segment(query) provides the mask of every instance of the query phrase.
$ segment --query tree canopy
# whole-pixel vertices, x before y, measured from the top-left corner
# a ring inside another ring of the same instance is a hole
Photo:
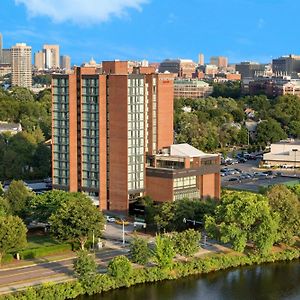
[[[277,232],[279,223],[279,217],[277,213],[271,211],[267,198],[261,195],[245,192],[227,192],[222,197],[220,204],[216,207],[215,216],[206,216],[205,223],[205,227],[209,235],[220,240],[225,243],[230,243],[236,251],[243,252],[247,244],[248,243],[252,243],[256,249],[262,253],[267,253],[278,238]]]
[[[17,251],[25,247],[27,242],[26,239],[26,235],[27,229],[25,225],[19,217],[15,216],[0,216],[0,265],[3,256],[8,252]]]
[[[54,237],[55,238],[61,241],[78,242],[83,250],[88,239],[93,237],[97,238],[101,236],[104,225],[104,218],[101,212],[93,205],[91,199],[84,195],[85,194],[75,193],[71,199],[61,205],[61,207],[54,212],[49,219],[50,226],[50,230]]]

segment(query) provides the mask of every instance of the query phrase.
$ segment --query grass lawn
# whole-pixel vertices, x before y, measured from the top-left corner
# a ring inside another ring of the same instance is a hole
[[[31,249],[45,247],[52,246],[60,244],[60,243],[54,240],[51,236],[47,235],[30,235],[27,237],[28,243],[26,249]]]

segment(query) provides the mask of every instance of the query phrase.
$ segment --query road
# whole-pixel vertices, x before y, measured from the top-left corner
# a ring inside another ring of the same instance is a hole
[[[73,277],[73,264],[74,258],[56,262],[44,263],[33,266],[23,267],[16,269],[0,270],[0,294],[10,292],[19,289],[38,284],[45,282],[52,282],[63,281],[69,279]],[[113,249],[104,249],[96,255],[96,260],[100,267],[100,269],[106,268],[108,262],[114,257],[119,255],[123,255],[127,253],[127,251],[123,249],[111,250]]]

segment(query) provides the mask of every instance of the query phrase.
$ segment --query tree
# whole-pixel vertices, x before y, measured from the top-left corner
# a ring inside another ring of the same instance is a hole
[[[124,283],[128,282],[128,278],[132,275],[133,270],[131,262],[129,261],[127,257],[123,256],[118,256],[114,258],[109,262],[107,271],[108,275],[112,276],[113,277],[120,283]]]
[[[144,265],[145,264],[149,261],[150,255],[150,251],[148,247],[147,241],[144,239],[136,236],[131,240],[130,245],[130,257],[133,262],[136,263]]]
[[[76,277],[83,283],[84,283],[92,279],[96,275],[97,271],[97,266],[94,255],[87,253],[89,252],[85,250],[81,250],[77,252],[77,257],[74,262],[74,269]]]
[[[172,267],[173,263],[173,258],[175,257],[176,253],[174,249],[174,244],[170,237],[165,235],[157,235],[155,241],[155,248],[153,252],[154,261],[157,263],[160,268],[165,269],[169,269]]]
[[[174,216],[175,206],[173,202],[165,202],[162,204],[158,206],[160,207],[157,207],[156,215],[154,217],[154,221],[156,224],[159,232],[161,229],[168,230],[173,226],[172,225],[172,221],[174,218]]]
[[[223,243],[231,243],[235,251],[243,252],[246,246],[247,242],[251,242],[257,250],[263,253],[267,253],[277,239],[278,219],[278,215],[272,212],[266,197],[252,193],[246,192],[228,192],[222,195],[221,203],[216,207],[215,216],[206,216],[205,221],[205,227],[209,235],[212,237],[220,239]]]
[[[62,204],[67,202],[75,197],[77,197],[77,193],[73,193],[57,190],[53,190],[31,198],[29,202],[27,212],[29,216],[30,214],[31,219],[40,222],[44,223],[48,222],[50,216],[54,213],[60,208]]]
[[[4,198],[0,196],[0,218],[1,216],[5,216],[9,213],[10,209],[7,199]]]
[[[25,225],[19,217],[15,216],[0,216],[0,264],[3,257],[7,252],[12,251],[17,251],[25,247],[27,242],[26,239],[26,235],[27,229]]]
[[[173,234],[172,239],[174,243],[174,246],[176,253],[186,257],[190,257],[194,255],[199,249],[199,245],[201,238],[201,233],[198,231],[193,230],[195,229],[189,229],[182,232]]]
[[[25,209],[27,204],[30,200],[31,197],[33,197],[33,193],[26,187],[23,181],[19,180],[15,181],[14,179],[9,186],[9,187],[5,193],[5,197],[8,201],[11,211],[14,215],[24,216]]]
[[[300,203],[296,195],[285,186],[281,185],[277,185],[272,187],[267,193],[267,197],[273,212],[277,213],[279,217],[278,242],[283,242],[289,245],[294,244],[295,240],[295,236],[300,236]]]
[[[79,242],[82,250],[83,250],[88,239],[94,235],[95,238],[100,237],[104,226],[104,218],[101,212],[93,205],[91,200],[83,194],[75,193],[70,200],[62,204],[60,208],[53,213],[49,219],[50,227],[51,232],[56,239],[60,241]]]
[[[257,141],[260,143],[265,143],[269,142],[272,143],[277,142],[280,140],[287,138],[286,134],[279,123],[275,120],[271,118],[268,119],[258,124],[257,129]]]

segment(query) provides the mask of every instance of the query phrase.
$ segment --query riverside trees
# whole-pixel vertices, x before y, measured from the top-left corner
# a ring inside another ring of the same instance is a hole
[[[227,192],[222,198],[220,204],[216,207],[215,216],[206,216],[205,221],[205,228],[210,236],[219,239],[223,242],[232,244],[234,250],[243,252],[247,244],[248,243],[252,243],[257,250],[262,253],[267,253],[277,240],[278,235],[279,215],[271,210],[267,198],[261,195],[245,192]]]

